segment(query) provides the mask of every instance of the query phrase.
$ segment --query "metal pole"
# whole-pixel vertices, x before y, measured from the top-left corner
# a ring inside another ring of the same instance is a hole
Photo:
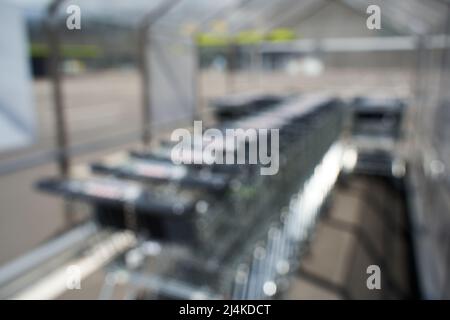
[[[192,90],[193,96],[193,120],[201,120],[204,112],[202,96],[202,80],[200,60],[200,51],[196,40],[196,36],[192,37],[193,68]]]
[[[413,152],[417,152],[420,149],[416,149],[422,144],[423,115],[424,97],[424,78],[426,70],[425,59],[427,58],[426,47],[426,43],[425,35],[419,35],[417,38],[417,54],[416,58],[414,91],[414,100],[415,100],[413,113],[414,111],[413,120],[413,127],[411,128],[412,132],[411,133],[413,137],[414,148]]]
[[[449,74],[450,50],[449,52],[450,43],[449,39],[450,33],[450,3],[447,3],[447,10],[445,30],[446,40],[446,48],[443,53],[441,64],[440,83],[439,92],[440,104],[444,101],[448,101],[449,94],[446,91],[448,87],[449,83]],[[448,271],[450,266],[450,242],[447,241],[446,251],[447,255],[445,263],[445,267],[446,273],[444,276],[443,287],[443,291],[441,297],[444,299],[450,299],[450,271]]]
[[[68,146],[67,129],[65,112],[64,101],[62,91],[62,79],[63,77],[60,70],[60,42],[59,35],[55,19],[58,9],[64,0],[55,0],[48,6],[45,24],[47,30],[49,51],[50,58],[49,63],[50,74],[53,91],[54,110],[55,118],[55,128],[56,156],[60,174],[64,177],[68,175],[69,168],[70,164],[68,150]]]
[[[4,298],[6,293],[8,284],[23,275],[37,269],[42,265],[63,252],[66,253],[74,249],[79,250],[78,245],[95,234],[98,230],[96,224],[92,222],[88,222],[79,226],[44,244],[0,268],[0,296]]]
[[[138,36],[139,46],[139,54],[140,72],[142,88],[142,142],[145,148],[150,144],[151,136],[150,124],[151,118],[151,114],[150,110],[151,106],[150,91],[150,74],[147,57],[146,56],[146,46],[148,45],[147,32],[141,29]]]
[[[57,12],[64,0],[54,0],[49,5],[47,9],[47,15],[45,23],[48,38],[49,54],[49,67],[50,75],[53,91],[55,133],[55,139],[56,149],[55,153],[59,174],[63,177],[69,176],[70,162],[70,158],[68,142],[66,115],[62,87],[63,75],[60,70],[61,50],[58,28],[56,18]],[[66,225],[70,227],[74,221],[73,207],[71,202],[65,201],[63,210],[65,215]]]
[[[141,107],[142,119],[142,142],[144,147],[148,147],[151,141],[151,125],[152,115],[151,94],[150,90],[151,80],[150,64],[147,55],[147,48],[149,44],[149,35],[151,30],[151,26],[161,18],[181,0],[172,0],[170,1],[166,1],[146,15],[144,17],[139,24],[138,31],[138,51],[142,90],[142,103]]]
[[[263,65],[263,58],[261,49],[261,45],[258,43],[253,46],[251,50],[252,50],[252,61],[253,77],[256,77],[252,80],[256,81],[256,86],[258,91],[260,91],[264,92],[262,85],[263,83],[262,79],[264,66]]]
[[[232,43],[228,47],[227,71],[226,74],[226,90],[225,94],[229,94],[234,93],[236,89],[235,86],[235,72],[237,69],[237,53],[238,47],[237,45]]]

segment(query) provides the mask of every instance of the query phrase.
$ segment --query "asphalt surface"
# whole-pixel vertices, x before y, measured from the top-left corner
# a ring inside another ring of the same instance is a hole
[[[418,292],[413,253],[410,244],[409,223],[406,211],[403,192],[388,181],[379,177],[352,177],[345,185],[341,184],[336,188],[329,208],[322,217],[318,225],[308,253],[302,258],[300,268],[296,275],[287,298],[295,299],[418,299]],[[380,289],[368,289],[367,280],[373,271],[368,271],[368,267],[374,265],[380,267]]]

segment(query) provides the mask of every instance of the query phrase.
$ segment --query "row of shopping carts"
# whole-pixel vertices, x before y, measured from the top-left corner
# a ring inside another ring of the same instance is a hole
[[[135,287],[136,297],[194,298],[200,297],[244,299],[272,298],[282,293],[289,275],[294,271],[311,234],[318,216],[339,174],[344,150],[341,139],[343,113],[342,102],[334,97],[323,95],[300,95],[285,97],[256,97],[243,99],[241,108],[249,111],[218,118],[220,122],[214,128],[214,137],[193,132],[190,141],[162,141],[160,146],[144,152],[136,150],[90,164],[88,174],[66,178],[47,178],[38,182],[39,189],[63,196],[67,201],[88,203],[96,222],[104,228],[133,231],[138,239],[136,247],[117,259],[111,268],[128,274],[128,285]],[[267,151],[265,161],[260,161],[261,148]],[[230,144],[228,131],[237,133]],[[230,163],[225,161],[229,156],[236,161]],[[233,108],[237,102],[234,97]]]

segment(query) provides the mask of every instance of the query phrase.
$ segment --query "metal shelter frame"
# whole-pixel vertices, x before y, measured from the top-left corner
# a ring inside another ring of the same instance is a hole
[[[409,38],[405,46],[413,47],[417,55],[417,64],[414,77],[411,81],[415,82],[414,103],[419,109],[416,117],[420,118],[422,113],[423,95],[426,85],[422,72],[429,67],[429,52],[433,49],[428,37],[436,31],[436,14],[428,13],[421,20],[416,14],[417,10],[423,12],[423,4],[416,1],[410,1],[411,7],[403,0],[396,2],[391,2],[392,6],[385,6],[384,8],[389,24],[399,32],[409,34],[414,38]],[[67,120],[62,86],[64,78],[60,68],[60,47],[61,41],[56,24],[58,10],[65,0],[52,0],[47,7],[47,16],[45,20],[45,24],[48,35],[48,43],[50,51],[50,73],[51,79],[55,129],[56,158],[59,171],[62,176],[69,176],[70,166],[69,138],[67,132]],[[149,44],[149,35],[152,26],[177,4],[181,0],[169,0],[163,2],[159,7],[146,13],[138,25],[138,55],[140,63],[141,94],[142,130],[141,138],[144,146],[149,146],[152,136],[150,121],[152,117],[152,109],[150,92],[151,76],[150,67],[145,53]],[[364,9],[370,1],[386,5],[386,0],[381,1],[351,0],[340,0],[344,3],[361,12],[365,13]],[[306,17],[317,9],[317,5],[305,6],[302,16]],[[272,4],[266,2],[266,6],[262,6],[256,16],[260,15],[266,10],[271,9]],[[433,0],[434,5],[440,3],[450,7],[450,0]],[[431,294],[433,287],[423,288],[428,297],[435,298]],[[238,4],[245,7],[250,5],[256,0],[249,0]],[[442,66],[448,66],[448,56],[443,56]],[[273,46],[268,44],[261,44],[262,51]],[[285,5],[294,5],[295,1],[281,1]],[[225,19],[229,18],[234,11],[224,13]],[[449,13],[447,13],[447,33],[450,24]],[[211,15],[210,19],[222,14],[220,11]],[[284,18],[270,25],[283,24]],[[448,51],[449,41],[447,37],[444,48]],[[422,273],[426,273],[428,269],[424,262]],[[449,282],[450,277],[447,273],[445,282]],[[329,1],[321,0],[320,3],[325,4]],[[204,24],[211,20],[205,19]],[[295,43],[288,45],[295,47]],[[236,32],[239,27],[233,28]],[[450,295],[449,291],[443,294]],[[199,117],[196,113],[193,117]],[[413,132],[412,127],[408,131]],[[420,127],[418,133],[422,133]],[[415,241],[419,243],[421,238]],[[441,92],[446,89],[441,88]]]

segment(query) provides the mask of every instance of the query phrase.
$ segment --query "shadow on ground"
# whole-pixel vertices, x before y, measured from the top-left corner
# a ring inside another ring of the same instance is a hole
[[[302,259],[300,266],[286,299],[414,299],[419,297],[416,280],[404,195],[401,188],[394,186],[388,179],[358,176],[351,178],[337,187],[329,207],[323,215],[311,243],[309,251]],[[369,275],[366,268],[371,265],[378,265],[381,271],[381,289],[368,290],[366,283]]]

